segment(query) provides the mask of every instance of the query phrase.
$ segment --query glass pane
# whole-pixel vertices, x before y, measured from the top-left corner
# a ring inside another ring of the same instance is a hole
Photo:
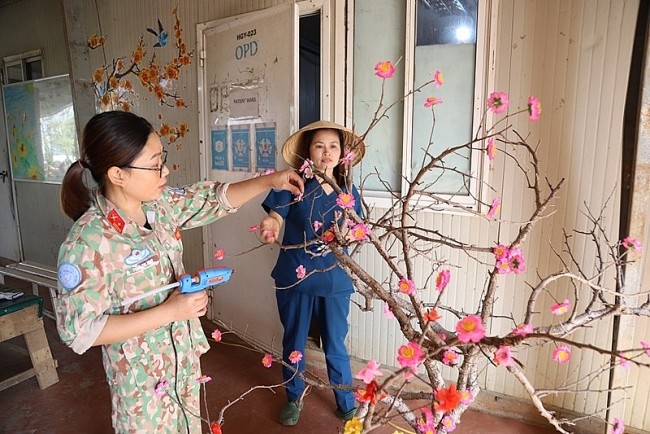
[[[23,81],[22,63],[11,65],[6,65],[7,79],[7,84],[15,83]]]
[[[29,61],[26,62],[26,80],[34,80],[39,79],[43,77],[42,68],[42,63],[41,58],[37,60]]]
[[[427,161],[426,154],[437,155],[448,148],[468,142],[472,136],[473,101],[475,82],[477,13],[478,0],[417,0],[417,34],[414,58],[414,88],[432,79],[435,71],[440,70],[446,80],[440,88],[429,86],[423,91],[415,94],[413,100],[412,150],[411,165],[413,176]],[[469,195],[469,178],[462,174],[469,174],[471,169],[470,151],[466,149],[444,159],[444,167],[452,170],[434,169],[427,174],[423,185],[428,191],[440,194]],[[430,95],[444,100],[443,104],[434,106],[434,114],[431,108],[425,108],[424,103]]]

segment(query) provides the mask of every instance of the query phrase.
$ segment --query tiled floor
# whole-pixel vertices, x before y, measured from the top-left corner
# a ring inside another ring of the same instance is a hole
[[[80,357],[59,342],[54,321],[45,317],[45,325],[52,353],[58,363],[59,382],[41,391],[34,377],[0,392],[0,433],[39,433],[56,434],[111,433],[110,402],[101,362],[100,349],[95,347]],[[260,388],[253,391],[226,409],[223,428],[223,434],[325,433],[334,434],[341,432],[342,422],[335,416],[333,396],[329,390],[314,390],[307,396],[299,424],[291,428],[282,427],[276,419],[285,399],[283,389]],[[214,378],[207,384],[208,410],[214,420],[220,410],[255,385],[269,385],[280,381],[280,373],[277,364],[268,369],[261,367],[261,355],[236,344],[213,343],[212,349],[201,359],[204,373]],[[455,432],[461,434],[549,434],[555,431],[524,424],[510,419],[499,418],[473,411],[467,411]],[[30,366],[29,357],[15,349],[25,346],[22,337],[0,344],[0,380]],[[372,432],[376,434],[393,434],[396,428],[387,426]]]

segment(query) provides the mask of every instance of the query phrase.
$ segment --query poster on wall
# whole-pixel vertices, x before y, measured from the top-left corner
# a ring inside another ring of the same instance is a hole
[[[231,125],[232,169],[232,170],[239,171],[250,171],[250,154],[251,150],[250,141],[250,129],[248,124],[241,125]]]
[[[259,118],[260,114],[259,105],[259,87],[256,85],[240,86],[242,85],[234,85],[230,87],[229,98],[230,119],[240,119]]]
[[[221,129],[215,129],[211,131],[211,139],[212,159],[211,157],[212,164],[211,166],[213,170],[228,170],[228,157],[227,134],[227,130],[223,128]]]
[[[31,180],[49,182],[61,182],[66,171],[72,162],[78,159],[78,149],[70,83],[68,75],[12,84],[3,86],[3,95],[5,110],[5,119],[8,132],[8,144],[10,155],[10,164],[13,180]]]
[[[275,122],[268,122],[266,123],[259,123],[255,124],[255,137],[256,165],[256,169],[259,171],[267,170],[271,169],[276,170],[276,153],[277,148],[276,143],[276,126]]]

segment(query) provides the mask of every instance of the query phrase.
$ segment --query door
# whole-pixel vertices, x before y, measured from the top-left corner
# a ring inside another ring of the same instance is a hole
[[[298,85],[297,81],[298,49],[298,8],[293,2],[282,5],[248,14],[199,25],[199,50],[202,54],[199,69],[200,122],[202,178],[232,182],[250,178],[270,169],[280,170],[286,167],[277,149],[298,125]],[[218,287],[213,294],[209,318],[219,320],[263,346],[279,350],[282,330],[277,314],[274,285],[270,274],[278,254],[278,246],[261,246],[254,229],[248,229],[260,223],[264,213],[260,205],[265,195],[260,195],[235,213],[204,229],[204,255],[206,267],[227,266],[236,271],[228,284]],[[225,251],[225,258],[219,261],[214,258],[217,249]]]

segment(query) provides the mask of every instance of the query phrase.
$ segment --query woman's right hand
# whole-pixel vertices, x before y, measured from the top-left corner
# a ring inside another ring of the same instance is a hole
[[[199,291],[192,293],[182,293],[177,289],[170,294],[169,298],[165,301],[165,305],[169,308],[174,321],[181,321],[193,318],[201,317],[207,313],[208,297],[206,290]]]

